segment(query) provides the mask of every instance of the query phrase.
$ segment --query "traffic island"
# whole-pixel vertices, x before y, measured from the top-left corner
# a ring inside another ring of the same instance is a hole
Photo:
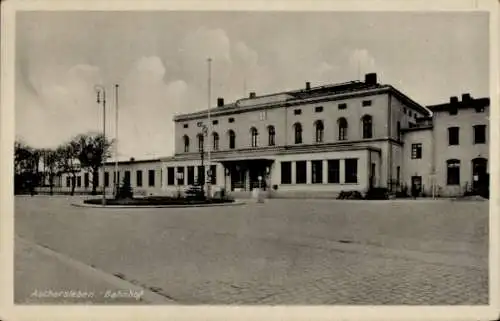
[[[228,198],[214,198],[210,199],[202,198],[204,199],[197,198],[193,199],[189,198],[184,198],[161,196],[150,196],[152,197],[136,198],[112,199],[106,199],[105,205],[103,207],[103,200],[99,198],[84,200],[83,203],[74,203],[73,206],[85,207],[114,208],[168,208],[191,207],[225,206],[232,205],[240,205],[244,204]]]

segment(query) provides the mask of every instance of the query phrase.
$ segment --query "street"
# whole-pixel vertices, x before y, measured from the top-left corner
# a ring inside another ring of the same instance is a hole
[[[30,293],[60,287],[61,278],[68,277],[68,287],[75,291],[87,290],[91,281],[104,292],[106,286],[98,280],[78,282],[74,274],[61,272],[35,256],[28,263],[25,248],[30,245],[51,249],[62,263],[65,257],[109,276],[108,281],[117,278],[158,294],[169,304],[253,304],[348,305],[409,304],[413,305],[488,304],[488,201],[411,200],[403,201],[267,200],[262,205],[250,199],[242,206],[195,208],[116,209],[82,208],[70,206],[80,198],[37,196],[15,198],[15,234],[22,242],[16,239],[15,260],[15,303],[34,302],[27,297]],[[132,298],[123,302],[127,304],[138,301]],[[44,282],[35,282],[37,277],[44,277]]]

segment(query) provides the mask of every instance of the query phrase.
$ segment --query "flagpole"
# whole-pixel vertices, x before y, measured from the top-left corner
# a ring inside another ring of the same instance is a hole
[[[209,178],[207,182],[207,197],[211,199],[211,181],[213,173],[211,173],[211,141],[210,139],[212,131],[211,128],[211,110],[210,112],[211,106],[211,64],[212,60],[213,59],[209,58],[207,59],[208,65],[208,103],[207,101],[208,107],[208,112],[207,110],[208,118],[208,123],[207,127],[208,131],[207,136],[208,146],[207,150],[208,162],[208,173],[210,173]]]
[[[114,195],[117,196],[119,187],[118,163],[118,89],[119,85],[115,83],[115,176],[115,186]]]

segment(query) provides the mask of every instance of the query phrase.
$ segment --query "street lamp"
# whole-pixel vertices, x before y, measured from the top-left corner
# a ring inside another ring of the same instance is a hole
[[[101,102],[102,102],[103,110],[103,143],[102,164],[103,178],[102,180],[103,184],[103,188],[102,205],[104,206],[106,205],[105,182],[104,183],[105,177],[105,158],[106,152],[105,154],[106,138],[106,92],[105,87],[100,85],[95,85],[95,89],[97,96],[97,104],[101,104]],[[101,94],[102,96],[102,100],[101,99]]]

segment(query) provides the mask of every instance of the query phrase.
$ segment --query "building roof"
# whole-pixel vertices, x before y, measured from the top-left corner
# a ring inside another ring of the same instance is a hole
[[[118,165],[125,165],[141,163],[147,163],[160,162],[161,160],[161,158],[157,158],[147,159],[136,160],[132,158],[132,159],[124,161],[118,161]],[[115,165],[115,161],[108,161],[104,163],[106,164],[104,165]]]
[[[411,107],[426,115],[431,115],[431,112],[425,107],[419,104],[392,86],[380,84],[376,82],[376,78],[369,81],[363,81],[355,81],[312,87],[310,87],[308,82],[306,88],[263,95],[247,97],[239,99],[234,102],[218,107],[209,109],[212,115],[217,116],[266,108],[290,106],[306,103],[317,103],[327,101],[337,100],[383,93],[388,92],[397,97]],[[178,115],[174,116],[174,121],[181,121],[204,118],[208,115],[206,110],[196,112]]]
[[[459,102],[457,97],[451,97],[449,102],[433,105],[427,106],[432,112],[436,112],[449,111],[452,106],[458,109],[478,108],[482,107],[483,108],[489,107],[490,103],[490,99],[488,97],[478,98],[474,98],[470,97],[469,99],[463,99]],[[452,102],[453,98],[456,98],[456,100]]]

